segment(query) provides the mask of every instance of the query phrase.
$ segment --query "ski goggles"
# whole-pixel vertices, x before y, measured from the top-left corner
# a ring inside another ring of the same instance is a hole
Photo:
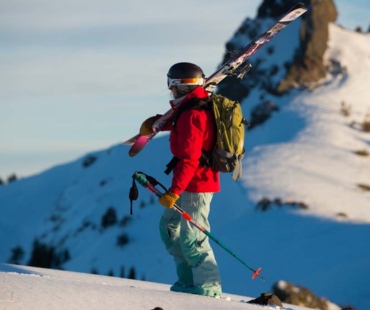
[[[188,85],[199,85],[203,86],[205,82],[205,79],[203,78],[190,78],[178,79],[174,79],[168,78],[167,81],[168,88],[170,89],[174,86],[175,86],[180,90],[181,90],[181,86],[184,86],[184,91]]]

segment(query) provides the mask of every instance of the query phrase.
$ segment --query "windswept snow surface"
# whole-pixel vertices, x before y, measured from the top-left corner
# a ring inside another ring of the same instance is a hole
[[[246,303],[252,298],[227,294],[224,299],[216,299],[202,296],[170,292],[169,285],[133,280],[71,272],[20,266],[16,266],[0,264],[0,310],[18,310],[22,309],[33,310],[56,310],[60,309],[67,310],[100,310],[104,309],[115,310],[148,310],[159,307],[165,310],[193,310],[197,309],[206,310],[221,310],[232,309],[255,310],[261,309],[268,310],[281,309],[274,306],[267,306],[263,307]],[[305,310],[309,308],[285,305],[288,309]]]
[[[225,295],[232,294],[254,297],[271,290],[272,285],[281,279],[303,286],[341,306],[350,305],[359,310],[370,310],[369,288],[370,283],[370,191],[361,191],[357,184],[370,184],[370,156],[358,156],[353,153],[359,150],[370,150],[370,134],[362,132],[359,127],[370,107],[370,35],[350,32],[331,24],[329,48],[325,57],[327,62],[333,58],[346,67],[346,73],[331,74],[310,91],[296,91],[287,96],[270,98],[280,109],[266,123],[247,133],[243,180],[235,184],[227,173],[222,175],[222,191],[214,196],[210,218],[213,234],[239,257],[254,268],[262,267],[262,274],[267,281],[251,280],[251,272],[219,246],[212,243],[219,266]],[[87,155],[73,162],[58,166],[34,176],[0,187],[0,262],[8,262],[15,247],[23,248],[24,256],[18,259],[20,264],[26,265],[30,259],[34,240],[56,247],[60,251],[68,250],[70,259],[62,264],[62,268],[71,271],[89,273],[95,270],[102,274],[114,273],[118,277],[124,268],[125,278],[131,268],[135,268],[137,279],[145,279],[148,283],[92,275],[32,269],[20,267],[13,273],[1,273],[0,301],[11,309],[52,309],[50,302],[71,310],[74,304],[91,309],[97,304],[100,309],[123,309],[120,305],[125,301],[130,303],[128,309],[153,309],[156,305],[167,309],[229,309],[230,304],[247,309],[260,309],[243,303],[233,303],[196,296],[182,295],[168,292],[168,288],[176,279],[173,261],[166,252],[159,236],[158,225],[162,210],[151,194],[139,185],[140,196],[134,207],[134,214],[130,217],[128,197],[132,173],[139,169],[155,177],[167,187],[171,179],[162,173],[170,157],[167,136],[153,140],[139,156],[131,158],[127,154],[128,148],[121,145]],[[256,203],[263,198],[302,202],[308,205],[308,210],[295,209],[286,204],[280,208],[274,206],[266,213],[255,209]],[[102,217],[110,207],[116,210],[118,223],[104,228],[101,224]],[[256,88],[242,106],[246,110],[259,101],[261,94]],[[350,116],[345,117],[340,113],[341,101],[352,106]],[[128,244],[118,245],[117,239],[127,236]]]

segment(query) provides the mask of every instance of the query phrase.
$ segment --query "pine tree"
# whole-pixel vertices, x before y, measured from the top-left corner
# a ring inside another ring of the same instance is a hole
[[[134,267],[131,267],[130,270],[128,278],[130,279],[134,279],[135,281],[136,277],[136,272]]]

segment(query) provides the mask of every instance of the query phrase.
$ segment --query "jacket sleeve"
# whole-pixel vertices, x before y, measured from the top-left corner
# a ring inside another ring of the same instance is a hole
[[[177,141],[174,141],[176,150],[173,151],[174,155],[180,159],[173,171],[172,185],[169,190],[174,193],[180,195],[187,187],[194,175],[199,165],[199,160],[202,154],[202,149],[206,124],[206,120],[204,112],[198,110],[193,109],[183,112],[176,125],[177,135]]]

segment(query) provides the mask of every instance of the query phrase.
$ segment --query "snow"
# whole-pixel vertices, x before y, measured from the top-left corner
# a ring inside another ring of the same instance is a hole
[[[309,90],[295,90],[289,96],[275,97],[265,95],[280,108],[269,121],[247,133],[246,142],[247,153],[243,165],[244,173],[242,181],[235,184],[227,174],[222,175],[222,191],[214,196],[210,219],[213,234],[239,257],[254,268],[262,267],[262,275],[267,281],[251,280],[251,272],[215,243],[213,247],[219,265],[225,296],[237,301],[258,297],[261,293],[270,291],[273,284],[279,281],[286,281],[309,288],[318,296],[327,298],[337,305],[352,305],[358,310],[369,310],[370,263],[370,192],[363,191],[356,185],[361,183],[370,185],[370,157],[354,155],[355,150],[370,150],[370,135],[358,129],[370,107],[368,82],[370,78],[370,35],[353,33],[331,24],[326,62],[333,58],[346,67],[346,74],[332,74]],[[170,178],[162,173],[170,157],[167,135],[150,142],[144,151],[134,158],[127,156],[128,147],[115,145],[108,149],[90,153],[72,162],[63,164],[0,188],[0,262],[8,263],[12,249],[19,245],[25,253],[18,263],[26,266],[31,256],[32,244],[35,239],[63,251],[68,249],[71,259],[62,264],[62,268],[69,271],[43,270],[31,267],[1,265],[0,282],[0,306],[6,309],[81,309],[122,308],[124,303],[126,309],[152,309],[157,306],[180,309],[260,309],[248,304],[168,292],[169,287],[176,279],[172,259],[166,253],[158,234],[158,223],[162,210],[150,193],[139,186],[140,195],[134,206],[134,214],[130,217],[128,197],[133,171],[144,171],[166,185],[170,185]],[[130,268],[135,268],[136,278],[146,282],[87,274],[94,269],[105,275],[112,271],[117,277],[123,268],[126,278]],[[125,224],[117,223],[104,229],[101,225],[102,217],[110,207],[116,209],[118,221],[125,220]],[[255,209],[255,205],[264,197],[271,199],[280,198],[284,204],[280,207],[274,203],[266,213]],[[243,104],[244,113],[260,99],[260,89],[255,89]],[[352,106],[350,116],[341,115],[340,108],[343,101]],[[130,243],[117,247],[117,237],[126,233]],[[295,208],[285,202],[304,202],[309,209]],[[89,167],[83,167],[87,157],[96,159]],[[278,38],[267,45],[280,45]],[[145,111],[140,111],[145,119]],[[282,40],[286,42],[282,31]]]
[[[274,197],[279,196],[294,199],[299,195],[310,207],[310,211],[321,216],[332,216],[344,212],[350,217],[352,221],[369,223],[370,213],[370,194],[360,194],[361,190],[355,184],[362,183],[369,184],[370,179],[369,174],[370,157],[364,158],[349,155],[358,150],[369,149],[369,134],[360,133],[349,126],[350,120],[339,113],[341,101],[352,106],[352,114],[351,121],[363,123],[366,113],[370,111],[370,103],[367,96],[370,67],[370,44],[369,35],[363,36],[345,31],[331,24],[329,47],[326,56],[327,60],[334,58],[347,68],[348,76],[337,76],[331,80],[330,84],[308,93],[293,94],[288,105],[283,106],[283,113],[279,113],[260,131],[257,140],[258,146],[253,149],[245,165],[250,168],[244,179],[245,186],[252,189],[251,195],[255,201],[263,196]],[[356,203],[356,208],[347,208],[353,204],[354,196]],[[347,42],[347,45],[339,45],[338,42]],[[304,187],[305,197],[300,193]],[[274,169],[265,169],[274,165]],[[279,165],[275,166],[278,158]],[[293,179],[300,182],[292,182]]]
[[[178,293],[169,291],[169,285],[103,276],[22,266],[0,264],[0,273],[0,308],[8,310],[19,309],[35,310],[46,309],[50,310],[55,309],[82,310],[105,309],[116,310],[128,309],[132,310],[153,309],[160,306],[163,310],[176,309],[195,309],[210,310],[233,309],[255,310],[263,308],[259,306],[246,303],[251,298],[228,294],[222,299],[216,299],[208,297]],[[262,309],[280,309],[274,306],[267,306]],[[303,310],[308,308],[293,306],[297,310]],[[287,303],[284,307],[290,307]]]

